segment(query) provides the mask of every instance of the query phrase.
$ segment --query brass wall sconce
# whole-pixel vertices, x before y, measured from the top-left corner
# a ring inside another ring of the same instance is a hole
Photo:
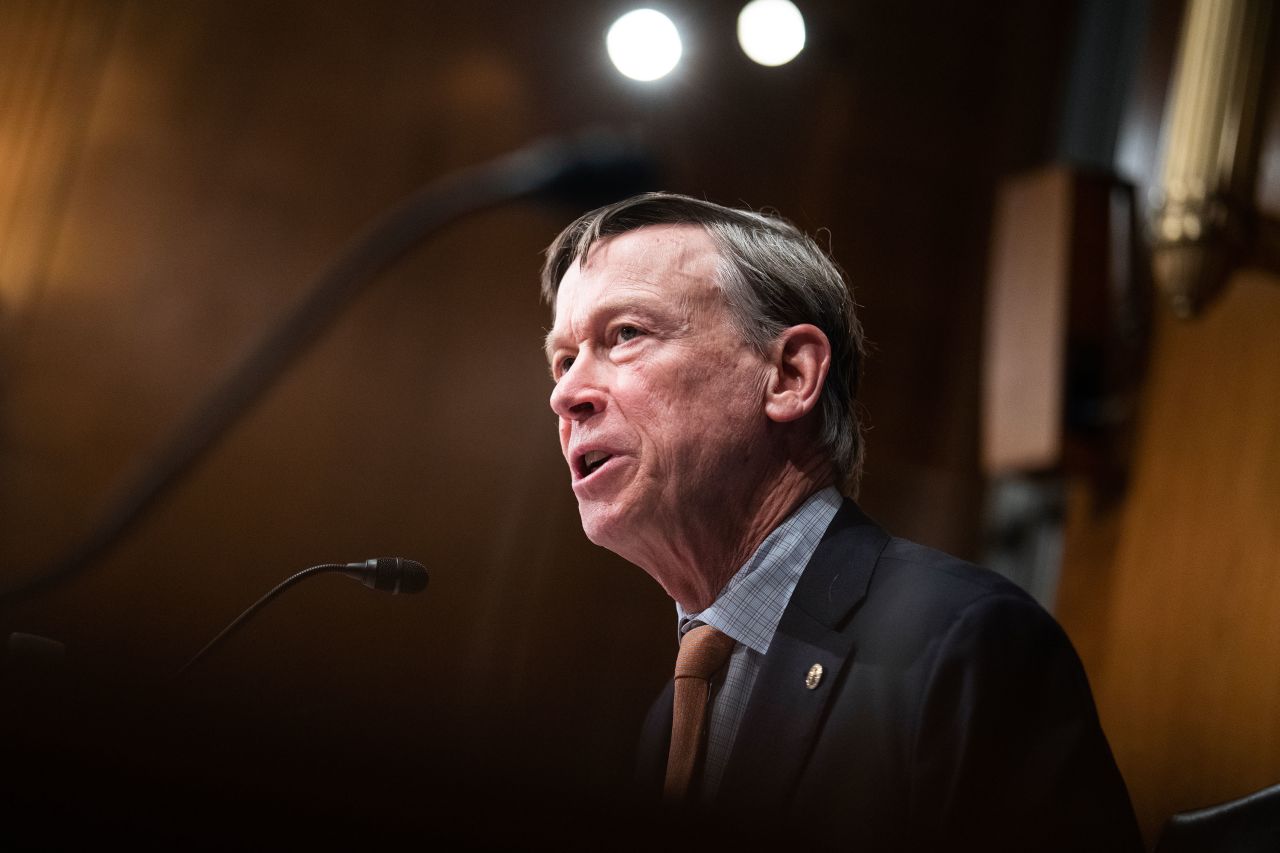
[[[1272,0],[1187,0],[1162,134],[1163,159],[1152,197],[1152,268],[1159,286],[1177,315],[1187,319],[1198,314],[1220,289],[1253,240],[1254,208],[1252,194],[1257,156],[1258,117]]]

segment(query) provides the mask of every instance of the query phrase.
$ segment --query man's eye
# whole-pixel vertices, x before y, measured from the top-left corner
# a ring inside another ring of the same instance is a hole
[[[561,359],[558,366],[559,368],[559,373],[562,375],[568,371],[574,362],[574,357],[566,357]]]
[[[641,333],[639,329],[633,326],[623,326],[618,329],[617,337],[620,342],[626,342],[638,337]]]

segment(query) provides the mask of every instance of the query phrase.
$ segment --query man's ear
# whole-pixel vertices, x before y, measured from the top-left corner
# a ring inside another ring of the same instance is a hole
[[[779,423],[794,421],[803,417],[816,407],[830,367],[831,347],[827,337],[816,325],[802,324],[786,328],[775,341],[771,350],[771,369],[765,393],[765,413],[772,420]]]

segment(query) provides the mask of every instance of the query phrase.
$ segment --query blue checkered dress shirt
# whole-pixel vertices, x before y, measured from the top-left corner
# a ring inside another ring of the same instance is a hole
[[[709,624],[737,641],[723,676],[713,687],[705,762],[700,791],[701,799],[713,800],[720,783],[757,674],[787,604],[804,569],[843,500],[836,488],[825,488],[811,496],[779,526],[771,532],[710,606],[699,613],[687,613],[676,603],[680,636],[696,625]]]

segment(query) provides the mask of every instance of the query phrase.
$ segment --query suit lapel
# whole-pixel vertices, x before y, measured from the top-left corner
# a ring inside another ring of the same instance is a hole
[[[644,796],[656,798],[661,795],[665,778],[666,764],[670,746],[674,698],[674,681],[669,679],[663,691],[651,707],[643,725],[637,754],[635,780],[638,791]]]
[[[731,807],[773,807],[790,799],[838,683],[856,651],[852,632],[840,630],[866,595],[875,565],[890,537],[865,516],[852,501],[846,500],[827,530],[798,583],[761,666],[717,799]]]

